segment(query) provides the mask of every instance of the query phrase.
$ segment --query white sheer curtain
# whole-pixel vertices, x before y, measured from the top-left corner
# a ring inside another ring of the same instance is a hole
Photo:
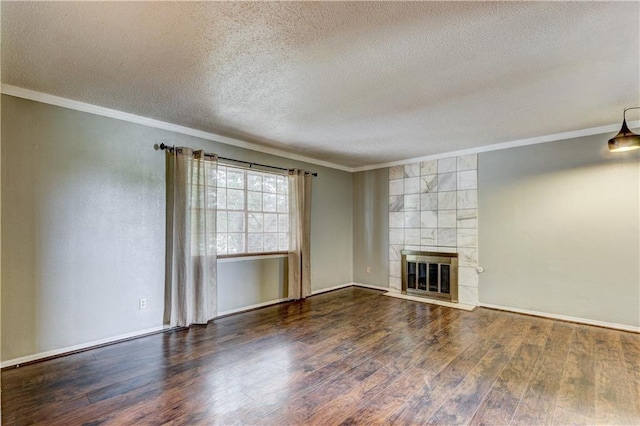
[[[192,324],[205,324],[217,315],[216,219],[216,184],[217,158],[205,157],[204,152],[177,146],[173,151],[167,151],[166,158],[167,182],[166,258],[165,267],[165,322],[172,326],[188,326]]]
[[[311,204],[311,188],[312,178],[311,174],[299,169],[289,170],[289,221],[290,243],[288,259],[288,298],[293,299],[300,299],[311,295],[310,234]]]

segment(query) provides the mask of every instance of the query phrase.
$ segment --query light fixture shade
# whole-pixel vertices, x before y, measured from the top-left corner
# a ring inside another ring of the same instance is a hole
[[[610,152],[622,152],[631,150],[640,149],[640,135],[634,133],[627,127],[626,119],[623,114],[623,121],[621,129],[617,135],[608,141],[608,145]],[[625,113],[629,109],[637,109],[635,108],[626,108]]]

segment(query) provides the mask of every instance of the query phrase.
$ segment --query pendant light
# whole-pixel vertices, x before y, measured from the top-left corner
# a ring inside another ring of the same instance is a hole
[[[633,133],[627,126],[625,117],[626,111],[634,109],[640,109],[640,107],[631,107],[629,108],[625,108],[623,114],[623,121],[621,129],[617,135],[608,141],[608,145],[610,152],[622,152],[631,150],[640,149],[640,135]]]

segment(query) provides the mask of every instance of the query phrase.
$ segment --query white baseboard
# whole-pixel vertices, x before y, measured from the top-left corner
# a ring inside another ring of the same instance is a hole
[[[42,352],[26,356],[4,361],[0,364],[0,368],[10,367],[42,359],[65,354],[106,344],[113,343],[119,341],[143,336],[155,333],[171,328],[166,325],[161,326],[139,331],[120,335],[72,346],[59,349]]]
[[[273,305],[291,300],[287,298],[280,298],[282,299],[277,299],[252,305],[242,307],[230,310],[219,312],[218,313],[217,317],[225,316],[228,315],[238,313],[255,309],[268,306]]]
[[[557,314],[542,312],[496,305],[480,303],[480,306],[483,307],[500,310],[529,315],[578,323],[625,331],[640,333],[640,327],[633,326],[588,319]]]
[[[312,290],[312,295],[314,295],[339,289],[345,288],[348,287],[355,285],[355,283],[347,283],[343,284],[330,287],[314,290]]]
[[[354,286],[368,288],[387,292],[391,291],[389,287],[385,287],[373,285],[366,284],[360,283],[354,283],[356,282],[350,284]]]

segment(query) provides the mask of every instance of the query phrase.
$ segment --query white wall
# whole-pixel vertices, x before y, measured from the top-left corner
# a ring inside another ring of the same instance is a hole
[[[350,173],[299,162],[144,126],[3,95],[2,134],[3,143],[1,192],[2,204],[2,359],[6,362],[18,358],[161,327],[163,314],[165,205],[164,153],[153,151],[152,144],[162,142],[205,149],[229,157],[279,166],[302,167],[320,173],[313,181],[312,202],[312,288],[320,289],[352,282],[352,179]],[[280,298],[285,285],[282,259],[220,263],[219,311],[231,310]],[[148,308],[140,311],[137,300],[147,298]]]
[[[612,135],[600,135],[479,154],[479,228],[480,264],[486,271],[480,275],[480,303],[634,327],[640,326],[640,151],[614,154],[608,152],[606,142]]]

